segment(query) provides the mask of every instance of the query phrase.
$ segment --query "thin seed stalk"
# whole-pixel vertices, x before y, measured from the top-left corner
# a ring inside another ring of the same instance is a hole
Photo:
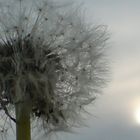
[[[30,118],[30,112],[27,106],[28,105],[24,103],[20,103],[15,105],[16,113],[16,122],[17,120],[16,125],[16,140],[31,140],[31,133]]]

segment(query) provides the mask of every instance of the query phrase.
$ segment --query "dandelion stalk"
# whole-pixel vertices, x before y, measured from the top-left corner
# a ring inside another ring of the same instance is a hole
[[[15,108],[16,108],[16,121],[17,119],[16,128],[16,140],[31,140],[31,134],[30,119],[30,113],[27,107],[26,108],[26,104],[22,103],[18,104],[17,104]]]

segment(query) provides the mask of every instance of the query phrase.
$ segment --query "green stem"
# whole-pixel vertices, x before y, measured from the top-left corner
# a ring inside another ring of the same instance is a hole
[[[25,103],[20,103],[15,106],[16,112],[16,122],[17,120],[16,127],[16,140],[31,140],[31,134],[30,119],[30,111]]]

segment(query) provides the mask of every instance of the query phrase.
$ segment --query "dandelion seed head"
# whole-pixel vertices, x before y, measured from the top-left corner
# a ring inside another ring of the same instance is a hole
[[[94,101],[97,94],[101,92],[102,85],[104,85],[106,70],[104,63],[104,59],[103,55],[105,47],[105,41],[107,37],[105,29],[99,26],[97,27],[89,28],[81,22],[80,17],[75,9],[75,13],[68,11],[64,13],[61,10],[57,4],[55,7],[55,4],[48,0],[16,0],[10,0],[1,0],[2,6],[0,9],[0,79],[0,99],[1,107],[6,99],[7,104],[5,107],[22,102],[27,102],[27,109],[30,105],[31,110],[30,111],[32,118],[38,118],[43,121],[42,125],[49,131],[54,130],[59,130],[69,128],[79,124],[79,118],[82,111],[84,111],[84,107]]]

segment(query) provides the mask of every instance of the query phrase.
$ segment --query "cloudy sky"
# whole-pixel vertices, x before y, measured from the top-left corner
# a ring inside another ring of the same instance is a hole
[[[111,48],[109,52],[111,76],[111,80],[110,82],[104,91],[104,94],[97,100],[95,105],[91,110],[94,116],[90,118],[86,123],[90,126],[87,128],[80,129],[80,133],[72,135],[69,135],[65,138],[69,139],[78,140],[136,140],[140,140],[140,45],[139,47],[140,41],[140,27],[139,29],[140,23],[140,10],[139,5],[140,7],[140,1],[138,0],[88,0],[84,1],[85,5],[87,14],[86,15],[94,24],[95,20],[97,22],[108,25],[108,29],[111,34],[110,44]]]
[[[86,16],[90,21],[94,23],[95,21],[99,23],[108,25],[108,29],[111,35],[110,44],[111,48],[109,52],[110,67],[111,75],[111,79],[104,91],[104,94],[99,98],[91,109],[93,116],[90,116],[86,122],[89,127],[77,129],[78,133],[74,134],[66,134],[59,137],[59,139],[76,140],[140,140],[140,45],[139,47],[140,41],[140,5],[140,0],[78,0],[84,2],[86,10]]]

